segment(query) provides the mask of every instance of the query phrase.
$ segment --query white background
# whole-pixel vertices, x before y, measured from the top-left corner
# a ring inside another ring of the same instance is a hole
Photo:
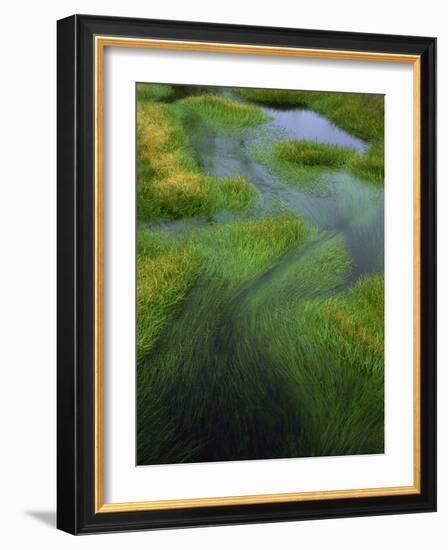
[[[326,60],[232,55],[125,48],[110,48],[105,55],[105,337],[105,499],[106,503],[158,500],[397,486],[413,485],[413,421],[412,416],[413,382],[413,219],[413,70],[410,64],[373,63]],[[385,93],[385,141],[386,145],[385,190],[385,454],[377,455],[223,462],[135,467],[135,352],[135,146],[135,81],[182,82],[208,84],[277,87],[300,89]]]
[[[1,249],[0,320],[1,346],[0,414],[2,449],[0,456],[1,525],[0,542],[7,548],[122,548],[125,544],[137,548],[177,549],[301,547],[366,550],[399,547],[410,549],[426,547],[438,550],[446,547],[446,527],[448,519],[448,449],[447,440],[448,402],[440,398],[439,415],[439,513],[249,526],[196,529],[176,531],[95,536],[76,538],[54,530],[55,489],[55,221],[56,19],[76,12],[145,17],[402,34],[430,35],[439,37],[439,99],[448,96],[448,32],[444,23],[443,3],[436,0],[397,2],[378,0],[369,4],[345,0],[310,3],[278,0],[273,4],[235,0],[223,2],[167,0],[163,2],[100,0],[49,4],[17,1],[3,7],[1,40],[2,76],[0,109],[1,157],[0,237]],[[441,154],[439,185],[439,280],[448,280],[447,248],[443,236],[448,234],[448,196],[446,185],[448,169]],[[439,395],[444,397],[448,389],[446,330],[448,302],[447,286],[441,286],[439,293]],[[446,103],[439,102],[439,151],[448,149]]]

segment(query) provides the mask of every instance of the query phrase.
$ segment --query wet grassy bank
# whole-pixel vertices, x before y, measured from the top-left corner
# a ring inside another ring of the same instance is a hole
[[[349,239],[350,231],[360,233],[373,206],[349,215],[352,203],[360,205],[353,190],[372,184],[371,177],[347,187],[345,223],[341,230],[324,230],[301,216],[299,199],[264,212],[259,206],[266,191],[261,180],[267,176],[261,167],[255,180],[246,169],[246,135],[261,135],[270,116],[259,106],[268,103],[266,95],[244,96],[248,102],[221,95],[214,89],[196,89],[188,93],[173,86],[137,85],[137,463],[148,464],[377,453],[384,451],[383,413],[384,358],[383,349],[383,273],[361,270]],[[288,177],[278,174],[278,185],[293,193],[304,177],[313,182],[316,169],[327,168],[354,172],[355,153],[338,147],[277,138],[266,145],[276,160],[288,166]],[[229,163],[242,149],[236,172],[224,177],[204,168],[204,154],[194,147],[193,135],[207,130],[237,147],[231,149]],[[327,100],[320,96],[320,107],[359,114],[361,103],[355,99],[349,107],[340,105],[342,98]],[[382,254],[376,242],[363,235],[363,247],[371,241],[371,255]],[[381,131],[370,128],[371,137],[361,136],[372,144]],[[316,208],[328,208],[329,200],[316,203]],[[289,93],[282,98],[283,106],[292,99]],[[269,101],[280,101],[280,94],[271,95]],[[303,94],[300,101],[318,101]]]
[[[384,179],[384,97],[380,95],[343,93],[333,92],[306,92],[283,90],[271,90],[243,88],[234,88],[233,92],[245,99],[256,104],[276,107],[284,109],[293,108],[304,108],[313,110],[325,116],[335,124],[352,134],[367,141],[369,148],[365,154],[359,154],[352,150],[335,147],[327,147],[309,142],[292,142],[281,146],[274,154],[276,161],[296,164],[300,167],[308,164],[327,166],[336,163],[349,169],[359,176],[379,185],[383,185]]]

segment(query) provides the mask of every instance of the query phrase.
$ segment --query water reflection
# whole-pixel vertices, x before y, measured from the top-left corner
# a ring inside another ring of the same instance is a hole
[[[270,108],[262,108],[263,112],[272,118],[265,126],[266,129],[271,131],[275,134],[281,134],[283,139],[306,140],[315,141],[323,144],[336,145],[342,147],[350,147],[361,153],[365,151],[368,146],[363,140],[351,135],[333,124],[328,119],[313,111],[303,109],[285,110]]]

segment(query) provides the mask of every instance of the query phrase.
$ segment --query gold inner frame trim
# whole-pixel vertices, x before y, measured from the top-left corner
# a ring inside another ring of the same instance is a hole
[[[233,44],[206,42],[127,38],[108,36],[96,36],[94,45],[95,65],[95,265],[94,289],[95,297],[94,390],[95,402],[94,445],[95,451],[94,482],[95,488],[94,505],[95,513],[103,513],[252,504],[308,501],[419,494],[421,490],[421,375],[420,318],[421,314],[420,291],[421,267],[421,179],[420,172],[421,134],[420,130],[421,114],[420,88],[421,84],[421,56],[370,52],[262,46],[246,44]],[[413,461],[413,485],[407,486],[269,494],[133,502],[105,503],[104,498],[104,51],[106,47],[139,48],[217,53],[228,53],[358,61],[405,63],[413,65],[413,197],[414,204],[413,219],[414,260],[413,271],[414,322],[413,383]]]

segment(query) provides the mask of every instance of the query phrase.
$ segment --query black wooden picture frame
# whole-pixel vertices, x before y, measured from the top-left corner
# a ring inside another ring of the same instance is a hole
[[[58,363],[57,404],[58,428],[57,527],[72,534],[314,519],[435,511],[436,505],[436,127],[436,42],[435,38],[200,23],[75,15],[58,21],[57,108],[58,248]],[[420,66],[420,159],[420,243],[419,336],[420,340],[419,401],[420,474],[419,489],[411,494],[345,495],[339,498],[177,507],[160,509],[101,509],[98,500],[96,441],[98,396],[95,386],[95,303],[95,273],[98,250],[95,239],[97,211],[95,203],[95,40],[96,36],[254,46],[411,56],[418,58]]]

